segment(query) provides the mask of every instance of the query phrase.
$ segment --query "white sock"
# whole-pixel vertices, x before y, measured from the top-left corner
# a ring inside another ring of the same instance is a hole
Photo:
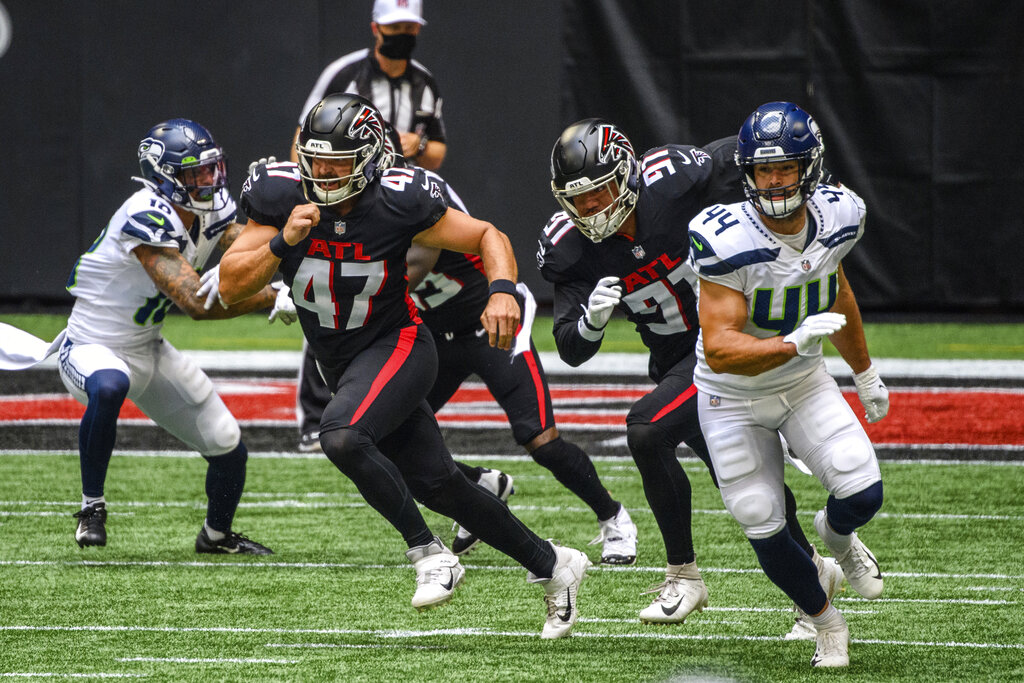
[[[836,557],[844,556],[848,552],[852,542],[853,534],[840,534],[833,529],[828,522],[828,518],[826,513],[825,518],[824,533],[822,537],[828,547]]]
[[[830,601],[828,606],[820,615],[814,616],[807,616],[818,630],[837,630],[842,628],[846,623],[844,618]]]
[[[96,497],[88,496],[83,493],[82,498],[82,509],[89,507],[98,503],[103,503],[105,506],[105,499],[103,495]]]
[[[218,531],[210,527],[208,523],[204,521],[204,528],[208,537],[213,541],[218,541],[222,540],[226,537],[226,533]]]

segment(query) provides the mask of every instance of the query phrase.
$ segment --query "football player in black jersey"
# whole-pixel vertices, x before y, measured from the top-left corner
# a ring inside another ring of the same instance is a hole
[[[703,147],[671,144],[650,150],[638,159],[627,136],[615,125],[599,119],[584,119],[566,128],[556,142],[551,157],[552,192],[564,210],[553,215],[541,233],[537,258],[543,277],[555,285],[554,334],[560,358],[575,367],[596,355],[614,308],[620,307],[650,351],[649,375],[658,386],[634,404],[627,416],[627,443],[641,475],[644,490],[664,540],[668,563],[666,579],[650,591],[659,595],[638,615],[646,623],[681,623],[687,615],[708,605],[709,593],[696,566],[691,527],[691,490],[689,480],[675,456],[676,446],[684,441],[708,467],[714,484],[718,485],[698,420],[693,375],[697,335],[696,276],[689,263],[688,221],[707,205],[743,199],[740,174],[733,161],[735,138],[720,139]],[[835,563],[818,555],[797,522],[795,498],[786,486],[787,525],[796,542],[814,557],[823,583],[835,584]]]
[[[385,123],[370,101],[351,94],[331,94],[307,113],[297,143],[298,163],[258,164],[244,185],[241,200],[249,221],[220,264],[220,294],[229,303],[243,299],[266,284],[278,269],[293,288],[293,298],[305,336],[334,395],[322,418],[320,439],[326,456],[355,483],[365,500],[403,535],[418,578],[412,605],[421,610],[447,602],[465,573],[457,558],[426,526],[415,501],[473,530],[483,540],[528,568],[528,581],[543,584],[548,610],[542,638],[567,636],[577,616],[576,591],[590,562],[582,551],[551,545],[526,528],[497,497],[471,482],[456,468],[425,397],[438,371],[434,344],[407,292],[405,253],[413,242],[481,256],[489,274],[489,300],[481,318],[491,344],[509,350],[520,319],[515,295],[516,263],[507,237],[493,226],[447,206],[441,186],[418,168],[380,168],[384,153]]]
[[[613,498],[602,484],[590,458],[579,446],[562,438],[556,426],[546,376],[532,340],[528,348],[509,361],[508,355],[487,344],[478,320],[487,302],[487,272],[478,256],[413,245],[407,256],[410,291],[424,321],[432,332],[439,359],[438,377],[426,399],[435,413],[442,408],[471,374],[479,376],[506,413],[516,441],[528,451],[536,462],[551,471],[556,479],[588,505],[599,519],[600,533],[595,542],[602,542],[601,563],[621,565],[634,563],[636,559],[636,527],[624,506]],[[513,478],[497,470],[473,466],[457,461],[457,465],[468,478],[506,500],[513,491]],[[452,550],[459,555],[469,552],[479,541],[478,536],[461,526],[452,544]],[[467,212],[458,195],[442,182],[451,204]],[[524,328],[521,333],[529,338],[530,331]],[[429,172],[427,177],[442,179]]]

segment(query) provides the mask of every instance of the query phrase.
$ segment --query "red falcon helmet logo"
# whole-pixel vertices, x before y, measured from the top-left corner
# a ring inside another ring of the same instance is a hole
[[[349,136],[354,139],[365,139],[368,137],[375,137],[383,141],[385,138],[383,125],[376,111],[370,107],[364,106],[362,108],[354,118],[348,132]]]
[[[624,152],[631,156],[636,156],[629,141],[615,126],[609,125],[601,125],[599,128],[599,136],[601,143],[598,155],[601,163],[606,163],[611,159],[620,158]]]

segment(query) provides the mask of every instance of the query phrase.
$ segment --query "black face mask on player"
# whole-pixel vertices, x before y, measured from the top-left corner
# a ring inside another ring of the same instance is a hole
[[[382,34],[382,42],[379,49],[381,54],[389,59],[404,60],[409,59],[414,49],[416,41],[416,36],[408,33],[386,34]]]

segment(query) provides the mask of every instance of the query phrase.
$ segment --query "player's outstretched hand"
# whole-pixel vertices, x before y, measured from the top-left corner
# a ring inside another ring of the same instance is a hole
[[[199,298],[207,297],[203,307],[206,311],[210,310],[215,302],[219,302],[222,307],[226,309],[229,307],[220,299],[219,290],[219,263],[215,267],[202,273],[200,277],[200,286],[195,294]]]
[[[889,408],[889,391],[882,381],[875,366],[871,364],[864,372],[852,374],[860,401],[865,410],[865,418],[870,423],[878,422],[887,415]]]
[[[275,303],[268,317],[269,322],[272,323],[276,320],[281,320],[285,325],[289,325],[296,321],[298,317],[295,305],[290,296],[290,288],[282,282],[273,282],[270,286],[277,291]]]
[[[619,278],[614,276],[600,278],[589,297],[585,313],[586,321],[590,328],[599,330],[604,328],[608,323],[614,309],[621,301],[622,289]]]
[[[793,343],[796,347],[799,356],[811,356],[818,352],[822,339],[836,332],[846,324],[846,317],[841,313],[825,312],[807,317],[793,332],[783,338],[785,342]]]
[[[489,344],[505,350],[511,350],[520,321],[520,307],[516,297],[505,293],[495,293],[489,297],[487,304],[480,318],[481,322],[488,333]]]
[[[255,161],[250,162],[247,171],[248,175],[252,175],[257,166],[261,164],[270,164],[276,162],[276,157],[272,156],[268,156],[270,157],[261,158]]]
[[[285,242],[290,246],[294,246],[306,238],[312,227],[320,223],[320,211],[317,205],[310,203],[294,206],[282,231]]]

